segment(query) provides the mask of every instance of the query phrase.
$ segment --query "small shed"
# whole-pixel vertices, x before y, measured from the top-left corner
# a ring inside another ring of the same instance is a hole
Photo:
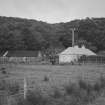
[[[33,63],[41,61],[42,57],[41,56],[41,52],[37,51],[31,51],[27,50],[29,51],[23,50],[24,51],[20,50],[21,51],[16,50],[18,51],[8,51],[8,54],[5,56],[9,58],[9,62],[21,63],[22,62],[29,62],[27,63],[31,62],[35,62]]]
[[[38,57],[39,55],[39,51],[31,51],[21,50],[18,50],[14,51],[8,51],[8,54],[7,52],[6,57]]]
[[[59,63],[68,63],[78,61],[79,58],[84,55],[86,56],[97,55],[95,53],[88,49],[83,46],[80,48],[77,46],[73,46],[75,47],[69,47],[59,54],[58,53],[59,59]]]

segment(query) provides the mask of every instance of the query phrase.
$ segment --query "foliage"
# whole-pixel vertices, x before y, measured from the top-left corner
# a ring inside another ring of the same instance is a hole
[[[71,46],[72,40],[72,34],[70,29],[72,28],[76,28],[75,33],[75,44],[84,44],[90,49],[94,51],[98,51],[103,50],[105,49],[105,18],[89,18],[78,20],[76,20],[65,23],[49,24],[44,22],[33,20],[17,18],[7,17],[0,17],[0,50],[4,51],[9,50],[43,50],[43,51],[52,47],[52,46],[54,47],[61,48]]]

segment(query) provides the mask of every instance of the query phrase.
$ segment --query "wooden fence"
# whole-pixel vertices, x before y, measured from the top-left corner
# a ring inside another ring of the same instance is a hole
[[[0,57],[0,64],[13,63],[37,63],[42,61],[42,59],[37,57]]]

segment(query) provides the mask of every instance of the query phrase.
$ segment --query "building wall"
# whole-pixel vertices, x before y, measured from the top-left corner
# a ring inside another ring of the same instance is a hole
[[[59,55],[59,63],[67,63],[74,62],[78,60],[78,55]]]

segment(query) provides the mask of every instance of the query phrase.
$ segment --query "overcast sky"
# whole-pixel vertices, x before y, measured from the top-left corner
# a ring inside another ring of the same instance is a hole
[[[41,20],[50,23],[66,22],[75,19],[79,19],[87,17],[105,17],[105,0],[0,0],[0,16],[8,16],[17,17],[28,18],[32,19]]]

